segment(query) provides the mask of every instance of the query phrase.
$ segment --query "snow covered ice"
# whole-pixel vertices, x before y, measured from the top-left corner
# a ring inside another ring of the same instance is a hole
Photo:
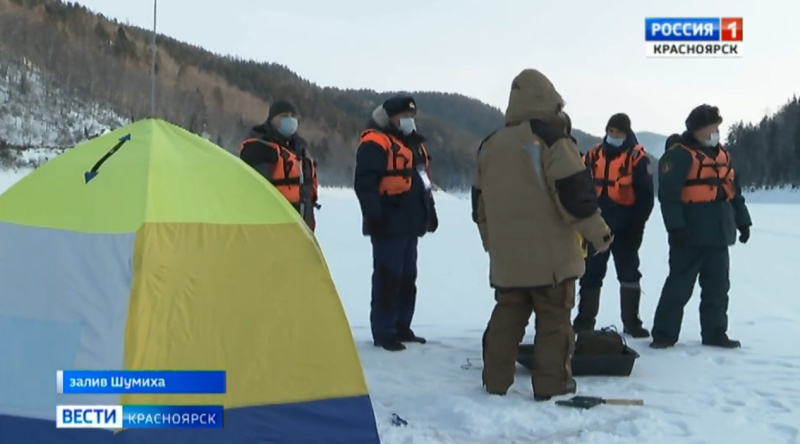
[[[481,389],[479,369],[461,369],[468,358],[480,358],[480,339],[493,305],[493,294],[488,285],[488,260],[471,219],[469,199],[440,193],[436,196],[441,230],[420,240],[419,292],[414,331],[430,339],[427,345],[409,344],[408,350],[393,354],[372,346],[368,323],[371,262],[369,240],[361,235],[360,213],[352,189],[322,189],[317,233],[352,327],[366,375],[383,443],[390,444],[456,443],[711,444],[787,444],[800,442],[800,321],[800,302],[792,280],[800,263],[800,197],[800,193],[782,190],[747,194],[754,223],[751,242],[731,248],[730,335],[744,343],[741,350],[719,350],[700,346],[698,312],[699,288],[687,308],[680,342],[673,350],[649,350],[648,341],[628,339],[628,344],[641,354],[630,378],[578,378],[578,394],[616,398],[642,398],[645,407],[601,406],[585,412],[533,401],[529,375],[519,366],[515,385],[507,397],[490,397]],[[642,317],[649,328],[667,269],[667,239],[656,208],[647,227],[642,252],[643,290]],[[611,266],[605,285],[598,325],[620,325],[618,286]],[[23,176],[25,172],[0,172],[0,193]],[[398,428],[390,423],[393,412],[409,422]],[[525,341],[531,342],[533,331],[530,326]]]

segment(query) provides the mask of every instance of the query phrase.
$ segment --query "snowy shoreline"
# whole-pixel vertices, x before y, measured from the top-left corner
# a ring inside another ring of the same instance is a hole
[[[66,150],[62,148],[29,148],[21,150],[19,161],[13,163],[17,167],[6,167],[0,166],[0,192],[5,190],[9,186],[29,173],[33,169]],[[763,189],[743,192],[748,203],[769,204],[800,204],[800,189],[795,189],[788,186],[767,190]],[[352,189],[340,187],[323,187],[321,192],[322,198],[329,197],[346,197],[354,195]],[[436,192],[437,200],[446,199],[470,199],[469,191],[455,191],[453,192]]]

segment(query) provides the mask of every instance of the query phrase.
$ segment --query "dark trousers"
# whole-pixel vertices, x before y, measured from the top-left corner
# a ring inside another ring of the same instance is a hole
[[[372,238],[373,267],[370,322],[374,342],[379,345],[396,340],[398,333],[409,332],[414,313],[416,301],[417,253],[418,238],[413,236],[385,238]]]
[[[598,254],[594,254],[594,251],[590,251],[585,263],[585,272],[579,282],[581,288],[601,288],[607,272],[609,258],[613,256],[617,277],[620,283],[634,284],[639,283],[642,275],[639,270],[640,264],[639,251],[639,246],[634,244],[624,233],[620,233],[615,238],[610,247],[610,249]]]
[[[728,319],[727,314],[729,299],[728,293],[730,285],[729,276],[729,247],[683,247],[669,246],[669,273],[664,284],[659,302],[657,306],[652,332],[653,339],[673,343],[678,342],[685,306],[690,300],[699,275],[699,284],[701,289],[700,320],[703,340],[712,341],[727,338]]]

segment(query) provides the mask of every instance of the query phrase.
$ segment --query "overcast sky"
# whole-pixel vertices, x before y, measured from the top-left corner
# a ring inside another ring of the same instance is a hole
[[[684,120],[691,108],[704,102],[719,106],[727,124],[740,120],[759,121],[765,112],[774,112],[800,89],[800,2],[793,0],[615,0],[611,3],[592,0],[533,1],[529,0],[417,0],[394,1],[354,0],[159,0],[159,32],[216,52],[284,64],[301,76],[323,86],[385,90],[430,90],[463,93],[505,110],[511,78],[524,68],[536,68],[548,75],[565,98],[576,128],[600,135],[611,113],[629,113],[635,130],[648,130],[667,134],[683,130]],[[644,57],[644,17],[744,17],[743,59],[649,59]],[[152,26],[153,0],[80,0],[82,4],[98,12],[148,29]]]

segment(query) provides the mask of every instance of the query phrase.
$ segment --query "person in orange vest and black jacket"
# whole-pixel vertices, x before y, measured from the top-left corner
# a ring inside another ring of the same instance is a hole
[[[316,225],[315,210],[320,208],[318,201],[318,181],[315,162],[307,150],[307,142],[297,134],[298,122],[298,110],[293,104],[285,100],[278,100],[270,106],[268,116],[265,122],[252,128],[249,134],[240,146],[239,157],[269,181],[294,207],[300,214],[310,229],[314,232]]]
[[[639,315],[641,292],[640,281],[641,277],[639,253],[646,223],[654,207],[654,187],[651,164],[643,147],[639,145],[631,126],[630,118],[625,114],[619,113],[610,117],[606,129],[604,141],[590,149],[584,157],[584,161],[592,173],[602,215],[615,237],[609,251],[596,254],[591,251],[586,260],[586,270],[580,281],[578,312],[573,322],[575,332],[593,331],[598,312],[601,289],[606,272],[609,257],[613,256],[620,289],[621,318],[625,333],[637,338],[649,337],[649,332],[644,327]]]
[[[672,347],[678,341],[685,307],[692,295],[695,284],[699,276],[701,337],[703,345],[727,348],[739,348],[741,343],[728,337],[729,273],[729,247],[735,244],[738,229],[739,243],[747,243],[750,237],[751,219],[739,186],[739,178],[731,163],[731,155],[720,143],[719,128],[722,118],[717,107],[704,104],[693,109],[686,120],[686,130],[679,141],[667,150],[659,161],[659,202],[669,241],[669,271],[657,306],[652,332],[653,340],[650,347],[660,349]]]
[[[417,111],[416,103],[412,96],[400,95],[389,98],[374,110],[367,129],[362,133],[356,159],[354,189],[359,201],[363,219],[363,233],[371,237],[373,265],[370,322],[374,344],[390,351],[403,351],[407,342],[426,343],[425,338],[416,335],[411,328],[417,298],[417,239],[438,229],[438,224],[429,169],[430,158],[424,145],[425,140],[416,130],[415,118]]]

